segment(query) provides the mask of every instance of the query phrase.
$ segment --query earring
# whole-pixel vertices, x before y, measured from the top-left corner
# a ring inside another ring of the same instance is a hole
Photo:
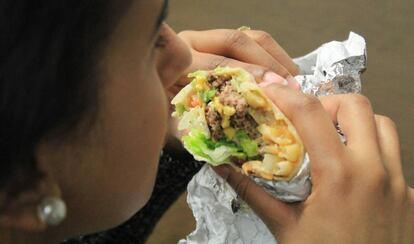
[[[51,226],[55,226],[61,223],[66,217],[66,211],[67,213],[66,205],[63,200],[57,197],[45,197],[41,202],[38,207],[38,215],[40,220],[44,223]]]

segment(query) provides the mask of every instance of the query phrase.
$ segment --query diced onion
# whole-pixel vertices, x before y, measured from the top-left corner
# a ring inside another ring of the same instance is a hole
[[[287,128],[281,127],[272,127],[265,124],[262,124],[257,128],[262,135],[264,140],[270,141],[278,144],[279,145],[287,145],[293,143],[290,133],[287,130]]]
[[[300,146],[297,144],[294,144],[285,146],[284,147],[282,150],[284,151],[284,157],[289,160],[289,161],[294,162],[298,159],[300,151]]]
[[[263,164],[263,168],[267,171],[272,171],[274,170],[278,160],[280,159],[276,156],[271,154],[266,154],[264,155]]]
[[[288,161],[277,162],[277,168],[273,171],[275,175],[282,176],[289,176],[293,168],[293,164]]]
[[[268,145],[263,147],[263,152],[272,154],[277,155],[279,152],[279,147],[275,144],[271,145]]]
[[[266,107],[267,103],[266,100],[257,93],[251,92],[249,91],[244,93],[244,96],[247,102],[251,107],[256,108],[262,108]]]

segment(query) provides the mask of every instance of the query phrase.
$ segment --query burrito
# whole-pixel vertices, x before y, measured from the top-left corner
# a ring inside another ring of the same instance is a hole
[[[210,71],[200,70],[188,75],[192,81],[179,92],[171,102],[176,107],[172,116],[178,119],[178,127],[184,147],[193,155],[196,160],[203,161],[215,166],[222,164],[230,164],[239,168],[248,175],[265,179],[278,181],[291,179],[299,169],[304,157],[305,151],[303,144],[296,130],[291,123],[275,104],[271,102],[257,85],[253,76],[241,68],[219,67]]]

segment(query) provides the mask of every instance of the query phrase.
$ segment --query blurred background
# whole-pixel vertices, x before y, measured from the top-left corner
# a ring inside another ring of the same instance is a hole
[[[376,113],[391,117],[397,124],[400,137],[403,159],[403,165],[406,178],[410,185],[414,186],[414,83],[414,16],[414,0],[349,0],[345,1],[299,0],[290,1],[282,0],[170,0],[170,12],[168,22],[177,32],[188,29],[199,30],[219,28],[226,28],[235,29],[241,26],[249,26],[253,29],[264,30],[271,34],[286,51],[293,57],[304,55],[325,42],[333,40],[345,40],[351,30],[366,38],[368,50],[368,61],[367,70],[363,76],[363,93],[370,98]],[[184,194],[169,210],[157,226],[147,244],[175,243],[192,231],[196,226],[191,212],[186,205]]]

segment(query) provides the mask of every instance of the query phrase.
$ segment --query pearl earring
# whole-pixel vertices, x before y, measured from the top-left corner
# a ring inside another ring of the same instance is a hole
[[[38,215],[40,220],[44,223],[51,226],[55,226],[61,223],[66,217],[66,213],[67,211],[66,206],[63,200],[57,197],[45,197],[41,202],[38,207]]]

